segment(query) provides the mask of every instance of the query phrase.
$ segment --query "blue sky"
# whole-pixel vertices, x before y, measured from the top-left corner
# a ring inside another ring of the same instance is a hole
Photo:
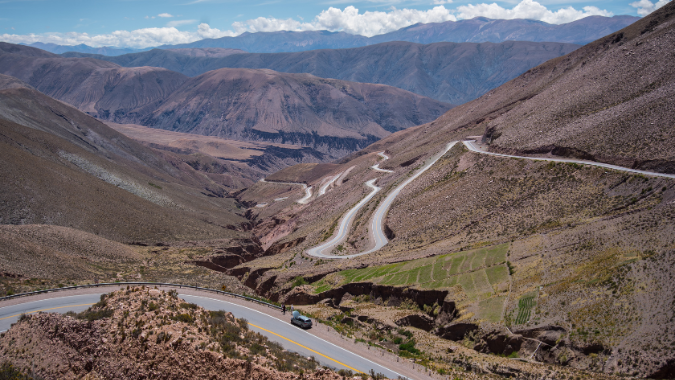
[[[83,43],[93,46],[109,46],[143,48],[162,44],[185,43],[208,37],[212,38],[237,35],[243,32],[290,30],[321,30],[342,31],[370,36],[385,33],[419,22],[438,22],[483,16],[493,18],[530,18],[557,24],[568,22],[590,15],[625,15],[644,16],[671,0],[516,0],[494,1],[446,0],[379,0],[359,1],[337,0],[312,1],[306,0],[49,0],[0,0],[0,40],[14,43],[49,42],[66,45]]]

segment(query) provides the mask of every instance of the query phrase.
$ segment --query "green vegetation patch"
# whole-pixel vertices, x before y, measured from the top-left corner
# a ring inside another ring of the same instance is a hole
[[[496,266],[490,267],[485,270],[489,281],[493,286],[506,282],[508,282],[509,278],[509,274],[507,266],[502,265],[498,265]]]
[[[504,264],[509,247],[509,243],[488,247],[483,247],[468,251],[458,252],[430,258],[426,258],[368,268],[344,270],[338,273],[342,278],[337,286],[355,282],[370,282],[378,284],[394,286],[405,286],[418,285],[423,288],[433,289],[446,288],[460,285],[471,300],[494,295],[493,285],[509,282],[508,270]],[[312,284],[315,293],[325,292],[335,286],[329,284],[321,279]]]
[[[528,293],[520,298],[518,302],[518,314],[515,321],[516,325],[527,323],[529,320],[531,315],[531,311],[536,304],[535,298],[537,293]]]

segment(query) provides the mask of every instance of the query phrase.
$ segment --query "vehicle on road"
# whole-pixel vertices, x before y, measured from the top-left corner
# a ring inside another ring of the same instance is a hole
[[[305,329],[308,329],[312,327],[312,323],[311,319],[305,316],[301,315],[299,311],[295,310],[297,311],[293,311],[293,314],[291,320],[291,324],[292,324]]]

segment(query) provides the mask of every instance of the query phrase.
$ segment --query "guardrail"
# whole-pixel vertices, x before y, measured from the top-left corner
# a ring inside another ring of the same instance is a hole
[[[205,288],[199,286],[179,284],[150,282],[117,282],[113,283],[103,283],[84,285],[71,286],[23,293],[0,297],[0,302],[6,300],[16,298],[53,292],[96,287],[115,286],[136,285],[159,286],[185,288],[216,293],[246,300],[270,307],[276,309],[281,310],[281,307],[258,299],[238,294],[215,289]]]

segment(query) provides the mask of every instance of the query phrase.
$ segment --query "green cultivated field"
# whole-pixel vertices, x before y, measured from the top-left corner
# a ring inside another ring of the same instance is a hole
[[[506,297],[497,295],[495,291],[501,283],[501,289],[507,288],[509,278],[509,272],[505,262],[509,247],[509,243],[500,245],[428,258],[368,268],[347,270],[337,273],[343,278],[339,285],[356,282],[370,282],[378,284],[394,286],[417,286],[421,288],[432,289],[450,288],[459,286],[467,296],[469,303],[478,302],[478,318],[497,323],[501,318],[502,310]],[[315,293],[320,293],[333,288],[322,279],[313,284]]]
[[[447,288],[460,285],[470,300],[484,299],[494,294],[494,285],[509,281],[508,270],[505,264],[509,243],[500,245],[462,252],[453,253],[437,257],[421,259],[375,267],[346,270],[338,273],[344,278],[340,284],[356,282],[370,282],[384,285],[401,286],[417,285],[423,288],[434,289]],[[313,284],[316,293],[331,289],[322,280]]]
[[[515,325],[523,324],[528,322],[530,318],[532,309],[536,303],[535,298],[537,293],[528,293],[520,298],[518,304],[518,314],[515,321]]]

